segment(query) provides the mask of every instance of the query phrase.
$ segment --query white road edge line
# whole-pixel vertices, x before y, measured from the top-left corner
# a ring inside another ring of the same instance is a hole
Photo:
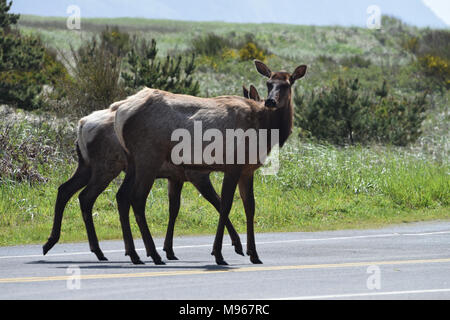
[[[441,231],[437,232],[417,233],[394,233],[373,235],[351,236],[334,237],[326,238],[295,239],[291,240],[267,241],[256,242],[257,245],[273,244],[277,244],[299,242],[307,242],[330,241],[349,240],[353,239],[376,238],[388,237],[411,236],[422,236],[435,235],[450,234],[450,231]],[[61,256],[84,255],[88,255],[93,254],[90,252],[68,252],[64,253],[47,254],[45,257],[52,257]],[[44,257],[41,253],[34,255],[27,255],[5,256],[0,256],[0,259],[10,259],[29,258]],[[174,249],[196,248],[205,247],[212,247],[212,244],[203,244],[201,245],[194,245],[178,246],[174,246]],[[124,252],[124,249],[118,250],[104,250],[103,253],[117,253]],[[145,251],[145,248],[137,248],[136,251]],[[225,246],[231,246],[231,244],[222,244]],[[162,250],[162,247],[157,247],[158,250]],[[242,244],[244,245],[247,243],[243,242]]]
[[[450,292],[450,289],[432,289],[428,290],[420,290],[402,291],[380,292],[363,293],[345,294],[326,295],[310,296],[291,297],[285,298],[271,299],[274,300],[313,300],[320,299],[318,300],[327,299],[351,298],[362,297],[378,296],[393,295],[401,295],[416,294],[433,293],[437,293]]]

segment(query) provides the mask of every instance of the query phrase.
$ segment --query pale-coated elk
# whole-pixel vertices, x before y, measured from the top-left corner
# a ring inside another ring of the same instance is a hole
[[[249,144],[245,145],[245,161],[240,163],[236,155],[235,136],[226,136],[227,130],[240,130],[246,132],[251,129],[261,131],[266,130],[266,140],[259,138],[256,144],[261,148],[264,141],[267,145],[267,155],[276,142],[282,147],[292,132],[293,120],[293,109],[291,94],[291,88],[294,83],[305,75],[307,67],[303,65],[296,68],[292,74],[284,71],[274,73],[262,62],[255,60],[256,70],[267,78],[268,96],[264,103],[257,102],[237,96],[224,96],[212,98],[202,98],[150,89],[143,93],[142,99],[124,107],[119,106],[116,112],[115,123],[115,130],[119,140],[126,152],[128,165],[125,178],[117,194],[118,209],[122,224],[126,255],[130,256],[133,263],[140,263],[139,257],[136,252],[128,223],[131,204],[137,221],[145,222],[145,206],[147,197],[162,165],[167,161],[174,163],[173,152],[178,144],[173,138],[174,132],[186,131],[195,138],[198,123],[206,130],[214,130],[226,138],[221,145],[223,149],[215,149],[215,156],[219,155],[219,161],[210,162],[203,159],[194,163],[185,161],[178,164],[185,169],[216,171],[224,172],[221,195],[220,216],[212,252],[218,265],[227,265],[221,253],[225,225],[231,209],[235,191],[238,185],[246,214],[247,228],[247,253],[254,264],[262,263],[257,254],[254,233],[254,224],[255,202],[253,190],[254,173],[263,163],[263,156],[255,163],[249,161]],[[141,234],[154,260],[159,257],[148,227]],[[200,153],[206,149],[205,141],[200,141]],[[198,152],[199,144],[194,141],[193,153]],[[273,132],[278,133],[279,141],[271,138]]]
[[[58,242],[60,238],[63,213],[66,205],[72,196],[78,191],[84,188],[79,197],[80,206],[88,237],[90,249],[97,257],[101,261],[107,260],[100,248],[93,221],[92,214],[93,205],[98,197],[107,187],[126,167],[126,156],[118,140],[114,130],[114,119],[116,110],[120,106],[142,98],[143,90],[137,94],[129,97],[125,100],[112,104],[110,108],[94,112],[79,121],[77,136],[76,147],[78,158],[78,166],[72,177],[59,187],[55,206],[53,228],[50,236],[43,248],[44,255]],[[192,183],[204,197],[208,201],[219,211],[220,207],[220,200],[211,183],[208,172],[186,170],[166,162],[159,169],[157,178],[168,178],[169,212],[169,220],[163,249],[169,260],[177,260],[173,248],[174,225],[180,208],[180,201],[183,184],[187,181]],[[240,239],[231,222],[228,219],[226,225],[236,252],[243,255],[242,246]],[[253,90],[252,95],[256,97]]]

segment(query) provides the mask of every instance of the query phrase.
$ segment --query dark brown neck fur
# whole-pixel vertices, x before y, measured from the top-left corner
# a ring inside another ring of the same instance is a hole
[[[276,110],[276,114],[278,119],[278,124],[276,128],[277,129],[279,129],[279,140],[280,138],[279,144],[281,149],[287,140],[292,132],[293,122],[293,107],[291,102],[290,99],[288,105],[285,106]]]
[[[285,106],[280,107],[276,109],[270,109],[266,107],[263,110],[263,115],[262,128],[273,129],[279,129],[279,144],[280,148],[283,147],[292,132],[293,124],[293,106],[290,98],[288,102]],[[271,134],[269,131],[268,134],[270,140]]]

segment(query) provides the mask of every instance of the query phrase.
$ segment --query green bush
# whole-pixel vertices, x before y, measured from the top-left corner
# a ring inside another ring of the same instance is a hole
[[[45,50],[38,38],[29,36],[27,37],[22,36],[17,32],[11,30],[11,26],[17,23],[19,16],[8,13],[12,4],[11,1],[8,5],[5,0],[0,1],[0,103],[15,105],[27,109],[32,109],[38,107],[39,103],[37,97],[41,91],[46,79],[40,72],[43,64]]]
[[[371,61],[369,59],[365,59],[358,55],[353,55],[355,56],[346,57],[342,58],[340,62],[342,66],[350,68],[356,67],[357,68],[367,68],[371,65]]]
[[[169,56],[162,60],[157,57],[156,41],[154,39],[149,43],[145,39],[137,41],[135,47],[133,47],[127,56],[127,61],[129,66],[128,70],[122,73],[122,77],[128,93],[133,93],[138,89],[145,86],[159,89],[176,93],[195,95],[199,94],[199,86],[198,82],[194,80],[192,76],[196,67],[194,53],[189,60],[187,60],[183,66],[183,58],[180,56],[174,58]]]
[[[62,113],[69,114],[79,117],[87,114],[93,111],[107,108],[112,103],[125,97],[126,93],[123,84],[120,80],[120,75],[122,62],[122,58],[111,52],[107,42],[103,41],[98,41],[95,36],[91,40],[84,42],[80,48],[76,50],[71,47],[72,59],[65,58],[68,65],[71,70],[72,77],[61,83],[61,89],[66,93],[66,98],[57,105]]]
[[[318,57],[317,55],[316,61],[322,64],[327,65],[333,66],[337,64],[336,63],[335,59],[333,59],[333,57],[326,55],[319,55]]]
[[[40,95],[45,85],[54,85],[61,79],[67,76],[67,72],[63,65],[57,59],[55,54],[44,46],[41,40],[35,36],[24,36],[15,30],[11,30],[11,26],[17,23],[19,16],[7,13],[12,3],[8,4],[4,1],[0,1],[0,103],[8,104],[26,109],[35,109],[42,106],[42,100]]]
[[[389,96],[375,103],[373,101],[368,110],[363,113],[362,120],[364,127],[360,128],[361,141],[373,141],[383,143],[388,143],[399,146],[405,146],[416,141],[421,134],[421,125],[425,117],[426,105],[426,94],[410,98]]]
[[[265,62],[267,58],[267,56],[264,50],[258,47],[254,42],[247,42],[239,51],[240,60],[245,61],[257,59],[261,61]]]
[[[229,48],[233,48],[234,46],[232,41],[223,37],[217,35],[213,33],[210,33],[205,36],[201,36],[196,38],[192,40],[192,46],[193,50],[196,54],[210,56],[215,56],[221,53],[224,49]]]
[[[8,13],[12,5],[12,1],[9,2],[9,5],[6,0],[0,0],[0,29],[6,30],[7,34],[10,30],[10,25],[15,25],[18,21],[20,17],[19,15],[13,14]]]
[[[382,87],[373,89],[363,88],[357,79],[351,80],[340,79],[329,87],[323,87],[313,92],[309,95],[301,94],[297,91],[294,100],[297,107],[295,117],[296,125],[302,129],[303,134],[324,141],[339,145],[360,143],[365,144],[373,142],[404,146],[417,140],[421,133],[420,128],[425,117],[426,105],[426,95],[408,98],[389,95],[388,88],[384,80]]]
[[[270,54],[270,52],[261,46],[256,40],[253,34],[248,33],[238,38],[234,33],[229,34],[228,38],[209,33],[205,36],[195,38],[192,42],[192,50],[195,54],[209,57],[213,57],[217,59],[236,59],[238,58],[242,61],[247,61],[257,59],[263,61],[265,61]]]
[[[450,31],[446,30],[426,30],[425,34],[422,37],[420,41],[419,52],[420,56],[429,55],[438,56],[445,59],[450,60]]]
[[[111,52],[114,56],[122,57],[126,56],[131,48],[130,35],[126,32],[119,31],[119,27],[115,26],[111,28],[106,26],[106,29],[101,32],[100,37],[102,43],[103,43],[107,50]]]
[[[450,89],[450,60],[448,60],[439,56],[429,55],[428,54],[423,56],[419,57],[419,65],[423,73],[428,77],[432,78],[437,86],[445,88]]]
[[[417,54],[420,47],[420,42],[419,38],[415,36],[410,36],[412,37],[407,37],[404,39],[402,41],[401,45],[403,49],[414,54]]]
[[[314,137],[320,140],[330,141],[331,143],[340,144],[347,142],[354,143],[354,127],[357,121],[360,108],[357,103],[358,97],[359,81],[355,80],[351,82],[340,79],[330,88],[325,87],[316,92],[313,91],[309,96],[296,94],[294,100],[297,106],[296,123],[299,127],[308,132]]]
[[[420,71],[425,77],[424,81],[427,88],[432,90],[436,89],[441,91],[444,89],[450,89],[450,32],[446,30],[432,30],[426,29],[421,38],[413,36],[406,39],[402,45],[404,49],[416,55],[417,57],[417,65]]]

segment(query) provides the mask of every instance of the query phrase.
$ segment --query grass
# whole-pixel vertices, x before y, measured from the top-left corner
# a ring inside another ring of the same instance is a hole
[[[398,149],[384,147],[368,148],[359,147],[341,148],[311,144],[292,138],[289,145],[281,151],[281,168],[277,175],[271,176],[257,175],[255,182],[256,214],[256,232],[312,231],[351,228],[379,227],[387,224],[440,219],[450,219],[449,201],[450,189],[449,164],[436,162]],[[53,208],[58,186],[69,178],[75,167],[74,161],[69,166],[61,164],[43,173],[49,178],[47,183],[31,185],[27,183],[6,182],[0,184],[0,246],[30,243],[44,243],[50,233],[53,215]],[[218,221],[218,213],[189,183],[183,189],[181,210],[176,227],[176,235],[214,234]],[[100,196],[94,208],[94,220],[100,240],[122,238],[115,199],[121,176]],[[168,218],[167,181],[158,180],[152,190],[147,201],[147,219],[152,233],[157,236],[164,236]],[[77,200],[75,196],[67,206],[63,222],[61,241],[66,242],[83,241],[87,239]],[[237,192],[230,217],[238,232],[245,233],[245,214]],[[221,174],[216,173],[211,176],[216,189],[220,191]],[[133,235],[140,236],[137,226],[131,217]]]

